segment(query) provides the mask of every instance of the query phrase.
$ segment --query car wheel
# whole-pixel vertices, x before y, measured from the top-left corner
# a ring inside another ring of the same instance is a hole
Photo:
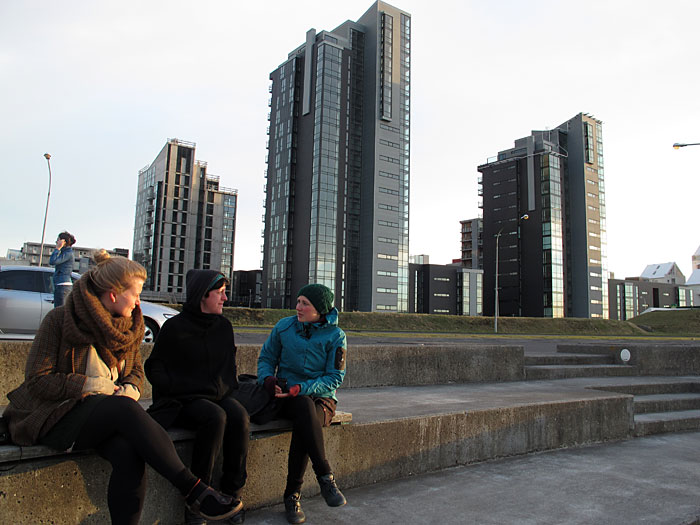
[[[143,341],[145,343],[154,343],[156,338],[159,331],[159,328],[156,322],[150,319],[146,318],[144,319],[145,327],[145,331]]]

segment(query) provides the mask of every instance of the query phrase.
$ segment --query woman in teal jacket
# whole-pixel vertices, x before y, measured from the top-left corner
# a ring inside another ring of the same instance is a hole
[[[329,506],[340,506],[346,504],[346,499],[338,488],[326,457],[323,439],[322,427],[329,425],[335,414],[337,399],[335,394],[344,379],[347,346],[345,334],[338,326],[338,312],[333,306],[333,292],[322,284],[311,284],[301,288],[297,297],[296,316],[287,317],[278,322],[263,346],[258,361],[258,380],[277,399],[280,406],[279,416],[292,420],[293,426],[288,463],[288,472],[284,499],[286,516],[289,523],[302,523],[306,520],[300,504],[300,494],[305,471],[310,458],[321,489],[321,493]]]

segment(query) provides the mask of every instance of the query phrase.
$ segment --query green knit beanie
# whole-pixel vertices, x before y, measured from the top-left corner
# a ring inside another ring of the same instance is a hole
[[[308,284],[300,289],[296,297],[302,296],[306,297],[312,304],[319,314],[324,315],[328,313],[333,307],[334,294],[329,288],[321,284]]]

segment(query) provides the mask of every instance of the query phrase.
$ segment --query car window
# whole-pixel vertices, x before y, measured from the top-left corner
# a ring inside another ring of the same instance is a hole
[[[19,290],[35,292],[44,292],[40,282],[36,277],[39,272],[18,270],[16,271],[6,271],[0,272],[0,288],[11,290]]]
[[[42,292],[47,293],[54,294],[53,272],[36,272],[41,274],[42,288],[41,289]]]

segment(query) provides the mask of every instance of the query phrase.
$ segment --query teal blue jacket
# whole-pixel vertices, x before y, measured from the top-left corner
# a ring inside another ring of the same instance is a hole
[[[286,379],[288,386],[300,385],[300,395],[307,395],[331,398],[337,401],[335,394],[337,388],[342,384],[345,374],[346,351],[347,346],[345,333],[338,326],[338,311],[334,308],[325,316],[326,322],[316,323],[300,323],[295,315],[279,321],[272,330],[260,353],[257,372],[258,382],[262,384],[267,376],[273,376]]]

